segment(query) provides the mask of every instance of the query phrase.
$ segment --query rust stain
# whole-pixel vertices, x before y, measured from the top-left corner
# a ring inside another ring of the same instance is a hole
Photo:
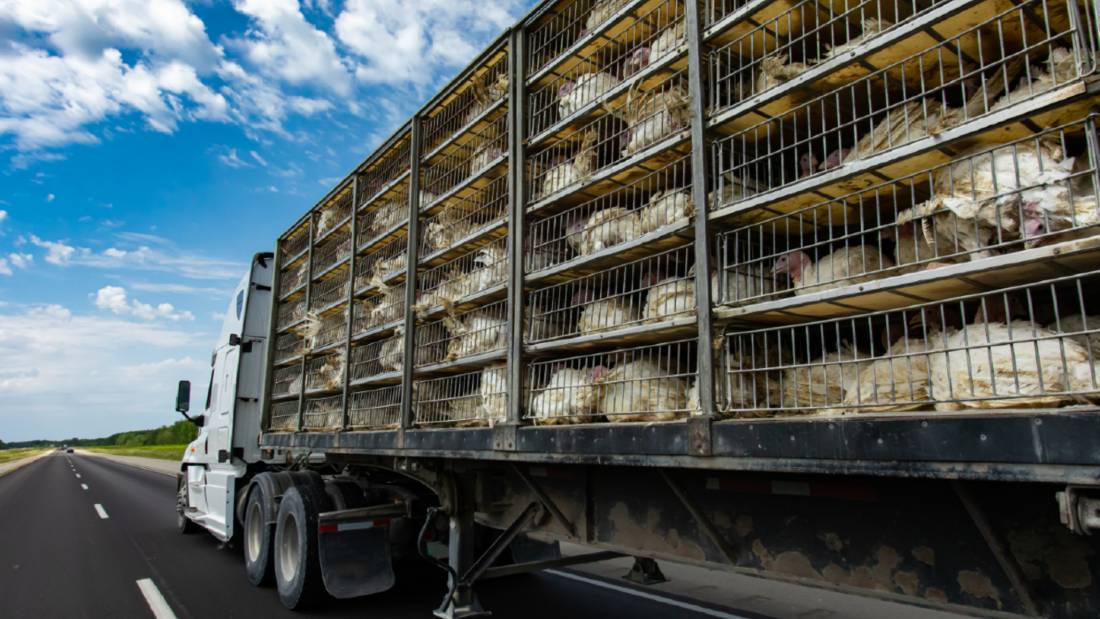
[[[881,546],[877,552],[877,564],[872,568],[871,572],[877,588],[884,590],[892,590],[894,585],[892,578],[893,570],[897,567],[900,562],[900,555],[895,549],[889,546]]]
[[[655,509],[647,510],[645,519],[642,521],[634,517],[625,503],[619,502],[609,511],[609,518],[614,529],[614,537],[617,542],[644,550],[669,552],[681,556],[701,560],[705,558],[704,550],[692,541],[681,536],[676,528],[670,528],[661,535],[653,535],[660,530],[660,513]]]
[[[935,566],[935,550],[927,546],[917,546],[912,551],[913,556],[919,561],[930,566]]]
[[[832,532],[826,532],[818,536],[825,544],[827,548],[835,552],[840,552],[844,547],[844,543],[836,533]]]
[[[779,572],[807,578],[820,579],[821,575],[813,567],[808,557],[797,551],[785,551],[776,556],[773,563],[773,570]]]
[[[1060,560],[1056,559],[1048,562],[1048,568],[1052,580],[1064,589],[1084,589],[1090,586],[1092,580],[1088,562],[1084,557],[1064,556]]]
[[[1036,580],[1048,576],[1051,580],[1064,589],[1083,589],[1091,586],[1092,580],[1089,559],[1093,552],[1087,544],[1061,527],[1042,530],[1012,530],[1008,536],[1011,550],[1028,578]]]
[[[918,593],[919,587],[919,577],[915,572],[898,570],[894,573],[893,582],[904,594],[914,596]]]
[[[946,603],[948,601],[946,593],[942,589],[934,587],[930,587],[925,589],[924,597],[927,599],[942,603]]]
[[[835,563],[829,563],[822,571],[822,577],[826,580],[831,583],[840,585],[849,584],[849,574],[847,570],[841,566]]]
[[[987,598],[994,601],[998,609],[1002,607],[1002,603],[999,593],[988,576],[976,571],[967,570],[963,570],[959,572],[957,580],[960,587],[963,592],[975,598]]]

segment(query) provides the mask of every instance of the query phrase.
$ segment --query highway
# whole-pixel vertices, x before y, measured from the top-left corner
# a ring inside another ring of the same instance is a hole
[[[427,566],[408,575],[390,592],[356,600],[329,601],[303,614],[284,610],[272,589],[250,587],[245,580],[240,550],[224,547],[207,534],[181,535],[175,530],[174,478],[90,455],[55,453],[26,464],[0,478],[0,615],[6,618],[101,617],[213,618],[244,617],[345,617],[426,618],[442,596],[444,582],[440,572]],[[786,585],[784,605],[793,603],[797,588],[810,606],[791,606],[789,613],[762,614],[753,610],[724,608],[705,601],[630,585],[621,579],[578,572],[532,574],[486,582],[478,586],[479,597],[495,617],[637,619],[647,617],[750,619],[769,617],[873,617],[889,611],[891,617],[947,617],[951,615],[877,601],[861,602],[856,598],[839,598],[839,611],[821,606],[832,594]],[[756,590],[743,594],[748,607],[770,595],[764,580],[740,577]],[[716,588],[703,582],[699,588]]]

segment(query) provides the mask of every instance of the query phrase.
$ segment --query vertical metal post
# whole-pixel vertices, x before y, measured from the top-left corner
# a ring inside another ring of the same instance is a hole
[[[354,283],[358,249],[357,243],[358,225],[358,206],[357,201],[359,176],[356,172],[350,187],[351,218],[350,224],[351,254],[349,258],[347,292],[346,298],[347,306],[347,315],[346,334],[344,350],[345,359],[344,364],[344,375],[342,395],[342,420],[340,426],[341,430],[349,428],[349,397],[351,368],[352,336],[355,311]]]
[[[416,276],[418,263],[419,209],[420,156],[422,120],[419,114],[411,120],[410,139],[409,214],[409,220],[407,226],[407,240],[404,317],[404,362],[402,366],[402,393],[400,426],[398,433],[398,446],[403,448],[405,433],[412,423],[413,371],[414,366],[415,330],[416,317],[414,311],[416,295]]]
[[[284,239],[280,237],[276,242],[273,261],[272,291],[269,310],[269,321],[267,345],[265,351],[265,360],[264,364],[265,372],[261,394],[261,418],[260,427],[261,431],[266,431],[270,426],[271,392],[273,388],[274,364],[277,343],[278,311],[281,286],[281,266]]]
[[[697,383],[702,416],[689,419],[690,431],[689,452],[698,455],[708,455],[711,451],[710,423],[715,412],[713,351],[711,344],[713,336],[713,321],[710,282],[712,246],[708,215],[708,143],[706,137],[706,123],[702,32],[699,5],[695,0],[684,3],[685,30],[688,43],[689,77],[689,90],[691,101],[691,139],[692,197],[696,210],[694,226],[695,240],[695,290],[697,325]]]
[[[525,64],[524,30],[518,26],[511,34],[509,42],[509,66],[510,94],[508,119],[509,145],[509,174],[508,181],[510,210],[508,228],[508,251],[510,270],[508,298],[510,333],[507,357],[507,373],[508,397],[507,424],[512,426],[513,440],[496,446],[497,449],[514,449],[514,431],[521,421],[523,406],[524,365],[523,360],[525,300],[524,289],[524,268],[526,183],[524,162],[525,158],[524,140],[526,132]]]
[[[311,211],[307,216],[307,226],[308,242],[306,259],[306,285],[304,293],[305,313],[309,314],[312,297],[313,265],[314,235],[313,214]],[[303,427],[304,403],[306,387],[306,368],[310,352],[303,347],[303,352],[301,362],[301,387],[299,391],[296,432],[301,432]]]

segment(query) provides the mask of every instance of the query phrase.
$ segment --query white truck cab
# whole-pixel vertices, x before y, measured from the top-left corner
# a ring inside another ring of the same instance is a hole
[[[261,253],[254,256],[249,270],[235,290],[226,311],[222,328],[211,357],[211,373],[204,405],[201,414],[188,416],[200,428],[196,439],[188,445],[182,460],[177,506],[180,529],[200,525],[225,542],[234,535],[234,502],[239,479],[246,477],[248,465],[260,459],[258,440],[261,429],[261,401],[268,330],[270,317],[273,254]],[[177,399],[177,409],[186,416],[190,406],[190,382],[181,381]]]

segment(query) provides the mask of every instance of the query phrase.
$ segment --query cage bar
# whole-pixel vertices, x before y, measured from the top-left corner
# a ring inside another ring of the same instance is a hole
[[[297,429],[298,419],[298,409],[299,403],[297,399],[272,403],[269,426],[269,430],[276,432],[292,432]]]
[[[417,333],[416,366],[420,367],[433,364],[448,363],[481,354],[504,351],[508,343],[507,302],[503,300],[474,309],[458,312],[450,311],[440,319],[418,326]]]
[[[457,304],[464,299],[498,287],[506,283],[508,275],[506,247],[506,239],[496,239],[480,248],[457,257],[441,265],[418,274],[417,280],[418,288],[416,305],[414,309],[417,313],[423,315],[436,308]]]
[[[350,394],[349,411],[349,424],[351,430],[368,430],[391,429],[396,428],[399,422],[401,399],[401,386],[389,386],[380,388],[355,391]]]
[[[491,425],[503,421],[507,414],[507,373],[505,364],[495,364],[479,371],[433,379],[417,380],[414,384],[415,403],[414,422],[418,425],[427,426],[447,424],[457,427],[471,427]]]
[[[507,176],[500,176],[488,182],[485,186],[477,188],[468,194],[455,196],[447,200],[443,206],[423,218],[421,222],[421,232],[420,255],[422,259],[467,242],[471,242],[479,236],[497,227],[507,219],[508,191]]]
[[[351,359],[351,384],[356,385],[386,376],[393,377],[400,372],[403,366],[404,355],[403,344],[403,331],[399,328],[395,334],[385,339],[371,341],[353,348]]]
[[[404,311],[405,285],[401,284],[396,286],[383,288],[381,292],[366,297],[355,302],[355,310],[353,321],[353,337],[358,337],[394,324],[404,318]]]

